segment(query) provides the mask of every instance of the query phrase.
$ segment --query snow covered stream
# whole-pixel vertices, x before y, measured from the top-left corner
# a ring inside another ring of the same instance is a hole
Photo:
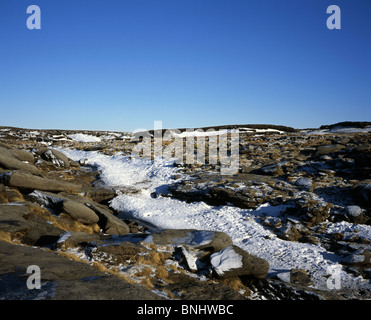
[[[120,212],[119,217],[135,219],[156,227],[160,229],[191,229],[221,231],[227,233],[232,239],[235,244],[249,253],[267,260],[270,265],[269,276],[277,276],[283,280],[289,281],[290,269],[303,269],[307,270],[313,282],[314,287],[320,289],[328,289],[327,280],[332,270],[337,269],[340,276],[342,289],[353,288],[369,287],[369,282],[360,277],[356,277],[344,271],[340,262],[340,257],[319,245],[282,240],[260,223],[265,216],[275,217],[287,207],[283,205],[273,207],[268,204],[263,204],[257,210],[242,209],[232,206],[224,206],[214,207],[201,202],[187,203],[183,201],[167,197],[153,197],[153,192],[163,192],[168,185],[174,182],[172,178],[177,171],[170,160],[149,161],[140,159],[131,160],[127,157],[122,155],[107,156],[95,151],[91,152],[66,149],[58,149],[74,160],[88,159],[87,164],[95,166],[101,174],[100,177],[107,186],[124,187],[136,187],[142,192],[117,195],[111,202],[111,207]],[[354,227],[351,223],[342,222],[340,223],[328,223],[327,233],[342,232],[350,231]],[[371,227],[364,225],[356,226],[361,234],[371,239]]]

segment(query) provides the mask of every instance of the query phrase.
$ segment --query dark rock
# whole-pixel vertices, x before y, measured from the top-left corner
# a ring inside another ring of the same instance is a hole
[[[102,150],[107,146],[103,145],[96,145],[92,146],[86,147],[85,146],[84,151],[98,151]]]
[[[60,229],[49,223],[41,217],[36,215],[32,214],[26,202],[24,202],[17,205],[0,205],[0,231],[10,234],[11,238],[19,239],[22,243],[30,245],[45,245],[52,242],[58,237],[64,232]],[[46,236],[50,239],[46,241]],[[34,205],[31,202],[30,205]]]
[[[359,202],[367,204],[370,206],[371,200],[371,179],[367,179],[360,182],[354,187],[354,192],[355,196],[361,201]]]
[[[338,152],[346,148],[344,145],[338,144],[332,144],[328,145],[323,145],[318,147],[317,150],[317,154],[318,156],[331,154],[334,153]]]
[[[6,286],[0,286],[0,296],[4,299],[15,299],[20,300],[29,299],[30,290],[26,287],[26,279],[30,274],[26,273],[27,267],[31,265],[36,265],[40,268],[41,274],[41,289],[32,291],[37,291],[37,299],[71,300],[161,300],[162,298],[139,285],[130,284],[116,276],[101,272],[88,264],[67,259],[55,253],[36,248],[16,245],[0,241],[0,280],[5,274],[12,278],[8,281]],[[23,285],[18,285],[16,279],[20,279],[20,275],[23,280]]]
[[[306,270],[300,269],[292,269],[290,272],[290,283],[294,283],[299,284],[304,286],[308,286],[312,284],[312,283],[311,279]]]
[[[112,212],[102,206],[95,204],[87,203],[87,207],[88,206],[96,213],[99,218],[99,223],[98,221],[99,226],[103,229],[104,233],[111,235],[124,235],[129,233],[130,229],[128,225],[123,221],[115,216],[114,216]]]
[[[87,224],[93,224],[98,222],[99,218],[95,212],[84,205],[78,202],[71,200],[67,200],[63,201],[62,211],[68,214],[73,218],[82,223]]]
[[[103,188],[89,188],[85,193],[85,197],[91,198],[94,201],[99,203],[108,201],[114,198],[116,195],[115,191],[109,189]]]

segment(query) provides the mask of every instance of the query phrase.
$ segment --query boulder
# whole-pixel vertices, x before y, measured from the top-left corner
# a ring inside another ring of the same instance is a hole
[[[63,232],[62,230],[49,223],[40,216],[31,213],[30,208],[26,205],[35,205],[27,202],[20,202],[13,205],[0,205],[0,231],[10,234],[11,238],[20,239],[23,244],[43,246],[55,242]]]
[[[115,216],[109,210],[98,204],[87,203],[87,206],[93,210],[97,215],[99,217],[99,221],[98,223],[101,228],[102,228],[104,233],[111,235],[124,235],[129,233],[130,229],[128,225],[123,221]]]
[[[247,275],[252,276],[259,278],[264,278],[267,274],[269,270],[269,264],[266,260],[252,255],[248,253],[242,249],[234,245],[227,247],[220,251],[216,252],[211,255],[210,260],[212,267],[214,271],[218,277],[223,278],[239,276],[243,276]]]
[[[352,223],[357,223],[362,224],[367,222],[369,218],[364,214],[363,209],[356,205],[351,205],[346,207],[346,212],[347,216]]]
[[[55,192],[65,191],[80,192],[82,186],[63,181],[58,181],[46,178],[33,175],[26,171],[17,170],[12,173],[9,180],[9,186],[33,190],[39,190]]]
[[[307,286],[311,285],[312,283],[311,279],[306,270],[300,269],[292,269],[290,272],[290,283],[298,284],[302,285]]]
[[[360,181],[354,188],[354,194],[356,198],[360,200],[360,202],[365,204],[369,207],[370,207],[371,199],[371,179],[367,179],[367,180]]]
[[[317,154],[318,156],[330,154],[338,152],[346,148],[344,145],[338,144],[331,144],[327,145],[324,145],[317,147]]]
[[[47,207],[54,211],[60,212],[63,208],[63,202],[70,200],[76,202],[90,210],[94,212],[99,218],[98,225],[102,228],[105,233],[112,235],[122,235],[126,234],[130,232],[130,228],[125,222],[113,215],[113,213],[105,206],[97,203],[85,197],[77,195],[72,195],[63,192],[59,194],[56,194],[44,191],[37,191],[32,192],[29,196],[34,197],[34,200]]]
[[[10,146],[4,147],[6,146],[0,146],[0,154],[4,154],[10,157],[12,157],[20,161],[25,161],[31,164],[34,164],[35,160],[34,155],[30,152],[22,150],[14,149],[13,150]]]
[[[312,187],[313,182],[311,178],[302,177],[298,179],[297,179],[295,183],[295,185],[301,187],[309,189]]]
[[[137,284],[132,284],[114,275],[98,270],[91,265],[66,258],[55,253],[38,248],[32,247],[22,246],[0,241],[0,276],[1,280],[10,279],[6,283],[6,288],[2,287],[1,298],[7,300],[37,300],[42,299],[65,300],[157,300],[163,299],[156,294]],[[29,265],[36,265],[40,267],[41,273],[41,289],[35,290],[29,290],[26,285],[26,278],[30,276],[26,271]]]
[[[85,193],[85,197],[91,198],[94,201],[99,203],[113,199],[116,195],[115,191],[105,188],[88,188]]]
[[[169,229],[159,233],[154,233],[150,236],[152,241],[157,245],[185,245],[199,249],[207,250],[212,251],[219,251],[233,244],[232,240],[227,234],[223,232],[188,229]]]
[[[83,204],[80,203],[72,200],[66,200],[64,201],[63,202],[62,211],[66,213],[78,221],[85,224],[93,224],[98,222],[99,218],[95,212]]]
[[[54,149],[42,148],[41,150],[47,149],[40,154],[41,158],[47,161],[52,162],[55,166],[60,167],[66,167],[66,168],[70,167],[70,165],[68,157],[62,153]]]
[[[2,150],[0,150],[0,167],[7,169],[16,170],[24,170],[31,173],[32,174],[41,176],[41,172],[40,171],[37,167],[32,164],[27,163],[17,159],[8,153],[2,152]],[[3,149],[6,150],[8,149]]]

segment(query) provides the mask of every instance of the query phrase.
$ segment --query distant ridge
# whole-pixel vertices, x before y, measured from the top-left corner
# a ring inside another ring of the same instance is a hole
[[[331,129],[337,127],[343,127],[360,128],[364,128],[368,126],[371,126],[371,122],[363,121],[346,121],[342,122],[339,122],[334,124],[328,125],[323,125],[319,128],[322,129]]]
[[[275,129],[280,131],[291,132],[296,132],[299,130],[294,128],[281,125],[261,124],[241,124],[237,125],[231,125],[209,126],[205,127],[183,128],[162,129],[162,133],[163,133],[167,130],[178,130],[181,132],[183,132],[187,130],[197,129],[201,129],[205,131],[211,129],[217,130],[232,129],[248,128],[255,129]],[[152,134],[154,133],[154,130],[149,130],[148,132]]]

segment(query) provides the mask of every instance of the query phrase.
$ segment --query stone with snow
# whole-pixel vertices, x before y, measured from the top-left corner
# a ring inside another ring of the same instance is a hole
[[[229,277],[242,276],[247,276],[245,275],[253,276],[259,278],[264,278],[267,274],[269,270],[269,264],[266,260],[252,255],[237,246],[233,245],[229,246],[218,252],[213,253],[210,258],[211,265],[217,276],[221,278]]]
[[[312,186],[312,179],[304,177],[300,177],[302,178],[297,179],[295,183],[297,186],[307,188],[311,188]]]
[[[52,163],[56,166],[59,167],[66,167],[66,168],[70,167],[70,165],[68,157],[61,152],[53,149],[44,148],[40,148],[40,149],[38,153],[40,154],[41,158]]]

